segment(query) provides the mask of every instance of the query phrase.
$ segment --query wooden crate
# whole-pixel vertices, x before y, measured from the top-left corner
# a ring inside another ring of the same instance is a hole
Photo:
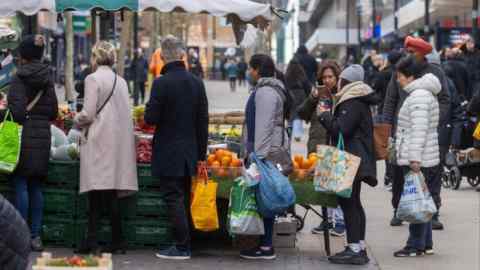
[[[113,270],[113,267],[112,258],[111,254],[104,253],[100,259],[99,260],[99,266],[97,267],[62,267],[46,266],[53,258],[52,259],[52,254],[47,252],[43,252],[41,257],[37,258],[37,260],[36,265],[33,266],[33,270],[73,270],[71,269],[80,270]]]

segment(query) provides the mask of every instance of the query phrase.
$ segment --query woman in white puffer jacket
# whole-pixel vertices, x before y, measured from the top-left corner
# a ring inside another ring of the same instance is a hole
[[[440,158],[438,138],[439,114],[439,103],[436,96],[441,92],[441,84],[438,78],[432,74],[427,74],[419,78],[418,76],[420,68],[418,63],[413,57],[408,57],[401,60],[397,65],[397,80],[400,86],[408,95],[401,107],[399,112],[396,136],[397,163],[400,167],[404,177],[395,178],[405,180],[405,175],[412,171],[417,173],[420,172],[424,175],[426,183],[430,190],[434,188],[436,176],[439,170]],[[405,248],[393,254],[397,257],[412,257],[433,254],[432,225],[432,221],[420,224],[410,224],[410,234]]]

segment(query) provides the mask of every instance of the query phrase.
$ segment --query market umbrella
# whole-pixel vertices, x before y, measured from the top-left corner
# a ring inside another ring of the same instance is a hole
[[[68,10],[90,10],[96,8],[111,11],[119,10],[125,8],[133,11],[156,10],[163,12],[169,12],[173,11],[193,13],[206,13],[215,16],[226,16],[233,22],[251,23],[263,29],[277,12],[271,5],[258,3],[248,0],[16,0],[14,1],[0,1],[0,16],[8,16],[15,15],[16,12],[21,12],[27,15],[32,15],[42,10],[47,10],[61,13]]]

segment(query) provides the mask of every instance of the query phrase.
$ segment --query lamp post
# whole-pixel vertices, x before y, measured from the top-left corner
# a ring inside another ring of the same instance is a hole
[[[424,32],[424,36],[427,41],[429,41],[430,37],[430,0],[425,0],[425,17],[424,15],[425,21]]]
[[[478,44],[478,39],[479,41],[478,34],[478,14],[479,0],[473,0],[472,15],[472,33],[475,44]]]

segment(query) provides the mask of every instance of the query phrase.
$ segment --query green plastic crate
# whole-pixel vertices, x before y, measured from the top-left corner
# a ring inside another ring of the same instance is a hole
[[[46,182],[46,186],[57,187],[63,187],[73,189],[77,189],[79,185],[79,162],[75,161],[74,162],[60,161],[49,161],[48,176]]]
[[[138,180],[138,184],[141,189],[149,188],[149,187],[153,188],[157,188],[161,186],[159,179],[154,178],[152,175],[151,165],[149,164],[138,164],[137,167]]]
[[[140,192],[136,197],[136,214],[139,216],[166,216],[166,205],[159,194],[153,193],[144,192]]]
[[[144,220],[130,221],[125,224],[127,229],[126,234],[127,241],[133,246],[145,246],[164,245],[172,242],[172,232],[170,224],[166,219],[156,219],[152,220]]]
[[[42,228],[42,239],[47,246],[70,247],[77,246],[80,240],[77,232],[77,224],[74,219],[54,217],[45,217]]]
[[[55,213],[60,214],[64,216],[72,216],[70,217],[85,216],[86,214],[86,207],[85,196],[78,195],[78,192],[72,190],[50,189],[52,188],[43,190],[44,198],[44,211],[47,213]]]
[[[9,183],[8,176],[4,174],[0,174],[0,185],[5,183]]]

